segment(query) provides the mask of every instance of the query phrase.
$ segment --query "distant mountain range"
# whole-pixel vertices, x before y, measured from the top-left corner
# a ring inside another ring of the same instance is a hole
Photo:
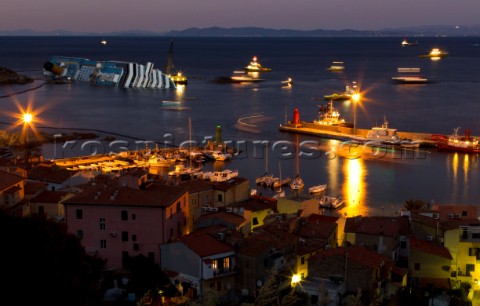
[[[0,36],[106,36],[147,36],[176,37],[383,37],[414,36],[480,36],[480,24],[473,26],[457,26],[447,25],[404,27],[402,28],[390,28],[379,30],[355,30],[351,29],[337,30],[322,30],[324,29],[308,30],[274,29],[254,27],[230,28],[213,27],[207,28],[190,28],[178,31],[158,32],[139,30],[134,30],[115,32],[102,33],[88,32],[77,32],[61,30],[42,32],[26,29],[7,31],[0,31]]]

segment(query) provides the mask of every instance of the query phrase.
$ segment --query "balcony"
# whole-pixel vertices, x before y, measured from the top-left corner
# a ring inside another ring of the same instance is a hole
[[[221,277],[233,274],[238,272],[238,270],[237,266],[232,266],[234,267],[216,269],[213,270],[213,276],[216,277]]]

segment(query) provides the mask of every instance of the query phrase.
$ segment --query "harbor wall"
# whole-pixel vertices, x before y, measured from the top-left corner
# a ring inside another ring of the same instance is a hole
[[[355,129],[355,134],[353,128],[349,127],[333,126],[323,126],[309,122],[301,122],[301,124],[296,125],[288,124],[280,125],[280,131],[310,135],[326,138],[345,140],[349,140],[354,136],[366,137],[370,129]],[[407,132],[398,132],[399,137],[409,139],[420,141],[426,146],[434,146],[435,142],[431,139],[433,135],[429,133]]]

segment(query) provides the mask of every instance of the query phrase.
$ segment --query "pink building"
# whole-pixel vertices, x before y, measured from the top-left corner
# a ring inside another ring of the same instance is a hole
[[[187,226],[188,208],[188,191],[184,188],[176,186],[165,185],[148,181],[144,178],[147,174],[132,173],[117,178],[113,177],[99,176],[96,181],[83,186],[83,191],[64,202],[65,210],[65,218],[69,231],[81,238],[82,243],[88,253],[107,259],[107,268],[113,269],[121,268],[124,259],[142,254],[150,258],[156,263],[160,264],[160,245],[173,240],[191,231]]]

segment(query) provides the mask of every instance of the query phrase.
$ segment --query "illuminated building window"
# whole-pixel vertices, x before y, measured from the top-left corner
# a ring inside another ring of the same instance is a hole
[[[218,261],[217,260],[213,260],[212,263],[212,269],[218,269]]]
[[[227,257],[223,259],[223,266],[225,269],[229,269],[230,267],[230,259]]]

